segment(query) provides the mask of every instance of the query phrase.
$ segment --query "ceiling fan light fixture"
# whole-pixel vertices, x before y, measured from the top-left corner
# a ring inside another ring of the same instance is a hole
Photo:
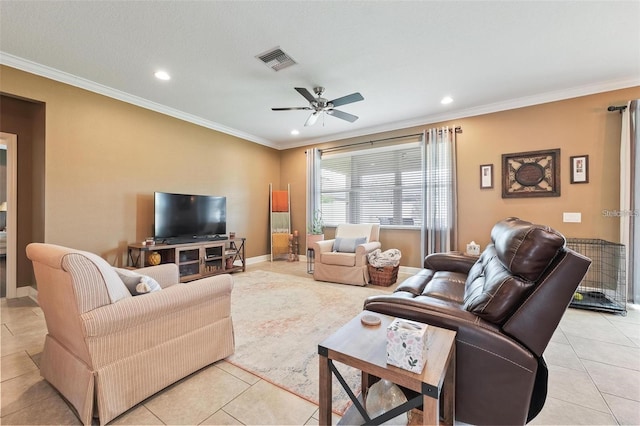
[[[303,107],[286,107],[270,108],[274,111],[309,110],[313,111],[306,121],[304,126],[311,126],[316,123],[319,116],[324,113],[332,116],[352,123],[359,119],[355,115],[333,108],[337,106],[345,105],[364,100],[363,96],[358,92],[331,100],[323,99],[324,88],[318,86],[313,89],[317,97],[310,93],[306,88],[298,87],[293,88],[309,102],[309,106]]]
[[[307,120],[304,125],[307,126],[311,126],[315,124],[321,112],[320,111],[316,111],[312,113]]]

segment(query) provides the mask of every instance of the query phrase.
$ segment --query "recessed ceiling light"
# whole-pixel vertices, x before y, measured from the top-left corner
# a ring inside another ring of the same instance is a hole
[[[158,71],[154,73],[155,77],[161,80],[170,80],[171,78],[169,74],[165,71]]]
[[[450,96],[446,96],[441,100],[441,104],[449,104],[453,102],[453,100]]]
[[[295,135],[299,135],[300,132],[297,130],[295,129],[290,132],[291,134],[292,135],[297,136]]]

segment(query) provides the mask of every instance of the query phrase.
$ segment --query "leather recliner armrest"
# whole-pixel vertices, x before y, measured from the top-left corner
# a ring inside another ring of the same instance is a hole
[[[424,268],[436,271],[447,271],[468,274],[472,266],[478,261],[479,257],[466,255],[460,252],[447,252],[445,253],[433,253],[425,257],[424,264]]]

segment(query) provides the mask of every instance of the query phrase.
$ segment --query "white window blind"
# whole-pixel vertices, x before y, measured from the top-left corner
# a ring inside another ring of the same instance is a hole
[[[420,142],[337,153],[323,153],[321,161],[321,208],[324,224],[331,226],[343,223],[379,223],[383,226],[411,226],[420,227],[422,220],[422,163],[421,159],[422,147]]]

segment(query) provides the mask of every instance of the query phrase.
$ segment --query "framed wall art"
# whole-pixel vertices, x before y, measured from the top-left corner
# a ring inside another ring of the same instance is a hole
[[[539,197],[553,197],[560,196],[560,149],[545,150],[507,154],[502,154],[502,198]]]
[[[588,155],[583,155],[579,156],[574,156],[570,157],[570,184],[584,183],[588,183]]]
[[[488,189],[493,188],[493,164],[486,164],[484,165],[480,165],[480,189]]]

